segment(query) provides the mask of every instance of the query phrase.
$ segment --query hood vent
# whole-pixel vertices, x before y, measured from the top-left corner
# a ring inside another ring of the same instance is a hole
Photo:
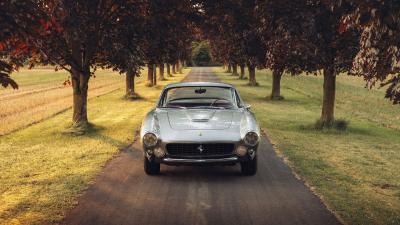
[[[201,109],[175,110],[168,110],[168,118],[171,128],[179,130],[219,130],[228,129],[231,125],[233,116],[233,112],[230,110],[211,110]]]
[[[204,118],[200,119],[192,119],[192,122],[207,122],[210,120],[207,118]]]

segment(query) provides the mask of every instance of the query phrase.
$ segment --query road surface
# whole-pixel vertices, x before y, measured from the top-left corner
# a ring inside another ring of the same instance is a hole
[[[317,197],[300,181],[295,178],[291,171],[275,153],[269,141],[264,137],[261,142],[259,150],[259,162],[258,173],[251,177],[241,176],[239,165],[224,167],[193,167],[185,166],[177,167],[161,166],[162,175],[154,176],[147,176],[143,170],[142,153],[138,143],[133,144],[131,148],[122,152],[106,166],[95,182],[79,200],[78,206],[69,212],[63,223],[72,225],[85,224],[95,224],[122,225],[126,224],[149,225],[158,225],[162,224],[173,225],[201,225],[205,224],[216,225],[237,225],[241,224],[268,225],[290,225],[294,224],[305,225],[321,225],[340,224],[333,214],[329,212]],[[186,81],[219,81],[209,68],[193,68],[192,72],[187,76]]]

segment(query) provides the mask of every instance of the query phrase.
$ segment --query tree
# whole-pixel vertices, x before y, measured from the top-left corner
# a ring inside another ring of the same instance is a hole
[[[162,64],[159,65],[159,72],[160,76],[159,74],[159,80],[165,80],[164,71],[165,66],[163,62]]]
[[[272,70],[272,88],[270,98],[273,100],[282,100],[280,84],[283,73],[288,72],[294,75],[301,73],[304,68],[306,72],[311,72],[315,69],[313,65],[307,65],[316,60],[318,56],[312,52],[315,48],[310,45],[306,45],[306,40],[312,40],[307,34],[302,32],[303,27],[313,26],[312,21],[314,17],[310,6],[306,6],[304,1],[270,1],[259,1],[257,7],[257,16],[261,22],[259,32],[266,47],[266,60],[265,65]],[[301,14],[291,11],[297,8],[303,9]],[[309,71],[305,68],[311,68]]]
[[[169,5],[167,1],[163,0],[148,0],[148,13],[146,18],[145,43],[145,54],[148,72],[146,85],[150,87],[154,85],[155,78],[153,78],[155,73],[154,69],[154,65],[163,63],[166,49],[167,42],[165,37],[169,34],[169,23],[166,18],[168,14],[169,9]]]
[[[135,77],[140,76],[141,69],[144,65],[144,47],[142,43],[144,43],[145,21],[146,15],[146,4],[141,3],[136,5],[136,8],[124,16],[122,14],[119,18],[120,23],[125,24],[119,28],[114,35],[118,40],[118,44],[109,42],[103,47],[111,50],[106,53],[101,55],[100,65],[106,68],[110,68],[126,76],[126,83],[125,99],[132,100],[136,99],[140,96],[135,91]]]
[[[247,64],[249,72],[249,85],[254,86],[258,85],[255,75],[256,66],[263,66],[265,61],[265,49],[260,37],[257,32],[258,26],[258,21],[254,14],[256,4],[256,0],[230,0],[218,1],[204,0],[205,24],[205,29],[211,42],[216,42],[211,46],[217,46],[218,50],[222,50],[223,58],[227,59],[228,62],[233,65]]]
[[[37,5],[31,1],[1,1],[0,4],[0,80],[0,84],[4,87],[10,86],[15,89],[19,87],[17,84],[10,76],[10,74],[24,63],[34,53],[34,49],[27,45],[27,34],[31,34],[32,29],[36,33],[40,33],[45,31],[39,21],[32,18],[41,18],[44,16],[36,11]]]
[[[263,39],[267,47],[267,64],[270,69],[281,71],[286,71],[294,75],[302,73],[302,72],[315,74],[322,70],[324,78],[323,91],[323,103],[320,121],[321,126],[331,126],[334,121],[334,115],[336,76],[341,73],[351,72],[352,64],[353,59],[358,50],[359,33],[355,29],[341,30],[342,22],[342,16],[352,9],[349,5],[344,4],[339,7],[331,7],[323,2],[316,0],[311,1],[303,0],[286,0],[282,1],[272,0],[264,0],[259,2],[257,15],[261,16],[263,23]]]
[[[169,77],[172,77],[171,68],[171,66],[168,62],[166,65],[167,72],[167,76]]]
[[[36,1],[30,0],[35,7],[32,19],[40,23],[45,32],[41,32],[29,27],[23,28],[28,30],[28,44],[40,53],[37,62],[44,64],[52,64],[69,72],[72,80],[73,96],[73,114],[72,121],[74,127],[84,128],[88,126],[87,109],[87,104],[88,84],[91,76],[98,65],[111,67],[124,70],[126,67],[120,68],[121,63],[116,63],[113,57],[116,51],[126,44],[125,40],[129,40],[129,49],[136,49],[137,39],[135,36],[125,38],[121,42],[121,30],[126,30],[128,27],[133,28],[137,21],[135,21],[137,10],[141,9],[143,2],[140,0],[106,0],[102,1],[94,0],[84,0],[70,1],[66,0],[40,1]],[[141,61],[140,57],[132,54],[132,68],[136,69],[137,62]],[[36,15],[45,15],[44,19],[36,16]],[[24,10],[19,13],[26,13]]]
[[[238,64],[236,63],[235,62],[232,66],[232,75],[234,76],[238,76],[239,75],[238,72]]]
[[[378,83],[382,86],[388,86],[385,97],[391,100],[395,104],[400,104],[400,98],[400,31],[400,2],[393,0],[373,1],[347,0],[342,3],[327,1],[326,3],[333,7],[342,7],[343,4],[349,4],[353,7],[353,11],[344,16],[341,30],[346,31],[352,28],[356,28],[361,29],[360,48],[354,60],[353,72],[364,77],[369,87],[371,87]]]
[[[238,66],[240,66],[240,72],[239,79],[245,79],[245,67],[244,63],[242,63]]]
[[[192,54],[192,60],[196,66],[206,66],[210,64],[211,60],[209,49],[209,45],[207,41],[201,41],[199,42],[194,42],[192,46],[193,49]]]
[[[146,61],[148,65],[148,86],[153,86],[153,65],[160,65],[166,63],[173,65],[173,73],[178,72],[175,70],[179,70],[179,61],[183,61],[190,57],[187,51],[187,47],[191,42],[191,19],[193,12],[193,4],[188,0],[148,0],[149,4],[148,15],[146,27],[146,46],[145,51],[146,57]]]

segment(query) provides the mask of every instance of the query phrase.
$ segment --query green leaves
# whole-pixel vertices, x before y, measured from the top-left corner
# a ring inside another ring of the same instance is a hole
[[[208,66],[211,61],[209,49],[209,45],[207,41],[203,41],[199,42],[195,42],[195,44],[193,44],[192,57],[193,62],[198,66]]]

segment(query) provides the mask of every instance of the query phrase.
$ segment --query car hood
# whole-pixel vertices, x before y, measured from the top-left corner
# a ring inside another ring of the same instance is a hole
[[[141,128],[141,141],[145,134],[150,132],[156,134],[163,143],[185,143],[200,142],[204,143],[211,142],[236,142],[243,139],[247,132],[252,131],[260,135],[259,127],[253,115],[250,111],[243,109],[222,110],[187,109],[162,109],[156,108],[146,115]]]
[[[175,109],[177,110],[172,109],[167,112],[169,123],[172,129],[181,130],[220,130],[227,129],[232,125],[233,112],[232,110],[208,109]]]

